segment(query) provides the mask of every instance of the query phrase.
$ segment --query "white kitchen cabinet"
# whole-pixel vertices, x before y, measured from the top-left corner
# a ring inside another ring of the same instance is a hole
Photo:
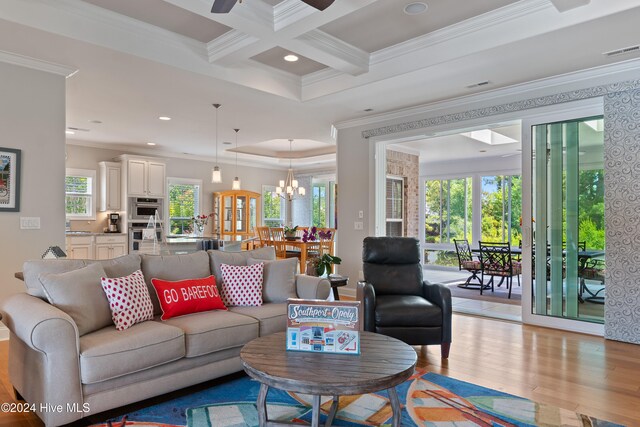
[[[151,160],[137,159],[128,159],[127,164],[127,193],[129,197],[164,197],[166,170],[166,165],[161,162]]]
[[[66,236],[67,258],[76,259],[94,259],[94,241],[93,236]]]
[[[69,235],[66,237],[67,257],[73,259],[94,259],[99,260],[115,258],[127,254],[127,234],[98,234],[100,235],[77,236]]]
[[[125,255],[127,252],[127,235],[113,235],[99,235],[95,237],[95,259],[101,260],[114,258]]]
[[[120,163],[102,161],[104,162],[99,162],[100,178],[100,186],[101,190],[100,199],[100,211],[121,211],[121,168]]]

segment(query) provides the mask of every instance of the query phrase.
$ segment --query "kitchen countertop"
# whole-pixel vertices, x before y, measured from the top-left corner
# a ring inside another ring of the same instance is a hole
[[[75,231],[66,231],[65,234],[67,236],[96,236],[111,235],[115,235],[117,236],[122,235],[126,235],[126,233],[121,232],[117,233],[99,232],[95,232]]]

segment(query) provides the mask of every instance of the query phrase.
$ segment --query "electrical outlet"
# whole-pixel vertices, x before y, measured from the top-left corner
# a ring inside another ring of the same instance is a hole
[[[361,209],[358,213],[358,217],[359,219],[363,219],[364,217],[364,211],[362,210]]]
[[[356,221],[355,223],[354,221],[354,229],[357,230],[363,230],[363,222]]]
[[[40,217],[20,217],[20,228],[23,229],[40,229]]]

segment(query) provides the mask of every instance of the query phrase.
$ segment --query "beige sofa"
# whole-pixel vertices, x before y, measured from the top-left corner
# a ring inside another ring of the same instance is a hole
[[[50,427],[65,424],[87,416],[209,380],[242,370],[239,353],[242,346],[257,337],[286,329],[286,302],[268,302],[259,307],[230,307],[228,311],[211,311],[176,317],[163,322],[159,318],[161,311],[155,292],[150,288],[156,319],[135,325],[123,331],[117,331],[113,325],[80,335],[76,324],[68,314],[48,302],[40,278],[47,273],[63,273],[82,268],[88,264],[100,262],[108,277],[121,277],[141,268],[149,287],[151,278],[178,280],[214,275],[220,277],[220,264],[246,265],[249,258],[275,260],[274,248],[263,248],[252,251],[234,253],[218,251],[200,252],[187,255],[155,256],[132,254],[108,261],[58,260],[27,261],[23,267],[27,293],[13,295],[0,303],[3,321],[10,330],[9,361],[9,375],[14,388],[28,402],[33,404],[39,417]],[[331,287],[327,280],[296,274],[294,290],[297,297],[311,299],[327,299]]]

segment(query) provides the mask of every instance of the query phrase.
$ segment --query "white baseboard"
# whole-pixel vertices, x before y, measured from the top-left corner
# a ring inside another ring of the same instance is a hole
[[[10,332],[8,328],[5,325],[1,324],[0,325],[0,341],[8,340],[9,338]]]

